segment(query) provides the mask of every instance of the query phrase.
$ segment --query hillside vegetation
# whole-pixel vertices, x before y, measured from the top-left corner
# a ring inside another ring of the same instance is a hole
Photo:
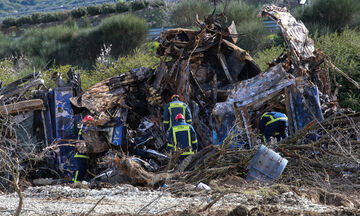
[[[82,0],[83,1],[75,0],[0,0],[0,16],[3,17],[8,15],[17,14],[17,16],[21,16],[23,14],[27,14],[33,12],[50,12],[58,10],[70,10],[76,7],[87,5],[94,4],[100,0]],[[115,2],[115,0],[101,0],[103,2]]]

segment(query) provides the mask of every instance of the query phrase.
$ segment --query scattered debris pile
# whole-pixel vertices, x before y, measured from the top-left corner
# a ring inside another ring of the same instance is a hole
[[[56,155],[52,157],[54,171],[65,174],[69,177],[73,175],[74,169],[72,162],[75,152],[85,153],[94,158],[112,157],[121,171],[131,179],[133,183],[151,185],[164,179],[181,180],[192,183],[204,182],[231,174],[246,177],[248,163],[256,152],[256,147],[260,142],[256,134],[257,121],[263,112],[275,110],[286,113],[289,119],[289,129],[290,137],[271,147],[282,154],[289,161],[288,168],[280,181],[296,185],[307,184],[322,186],[327,184],[315,185],[326,182],[336,184],[348,172],[358,177],[359,160],[357,147],[359,134],[358,114],[350,114],[339,108],[336,99],[337,89],[332,93],[330,83],[330,70],[343,74],[350,82],[359,87],[357,83],[333,65],[325,54],[315,48],[303,23],[297,21],[285,9],[273,6],[265,6],[261,12],[261,16],[267,16],[276,21],[280,27],[288,47],[288,52],[272,62],[264,73],[246,51],[236,46],[237,34],[234,23],[229,27],[224,27],[224,13],[210,16],[204,21],[196,20],[200,30],[193,30],[178,28],[162,32],[159,40],[160,44],[157,53],[162,59],[161,63],[155,70],[142,67],[118,76],[109,78],[82,92],[79,74],[71,69],[68,74],[68,83],[64,82],[59,74],[54,74],[53,79],[57,86],[54,90],[36,90],[36,99],[22,98],[28,88],[44,84],[40,81],[32,81],[28,84],[17,86],[39,75],[31,75],[0,89],[0,100],[4,105],[0,107],[1,120],[5,121],[10,115],[39,110],[41,122],[39,130],[46,150],[57,148]],[[187,158],[174,169],[175,175],[154,175],[150,172],[168,171],[170,158],[163,152],[166,141],[166,132],[161,122],[163,108],[174,93],[181,95],[192,111],[193,125],[197,133],[201,151]],[[85,125],[80,121],[89,114],[95,118]],[[121,152],[121,159],[108,151]],[[304,179],[299,170],[312,176]],[[123,152],[133,155],[130,160]],[[333,116],[340,111],[344,114],[340,116]],[[4,131],[2,137],[9,136]],[[102,167],[98,170],[103,170],[108,167]]]

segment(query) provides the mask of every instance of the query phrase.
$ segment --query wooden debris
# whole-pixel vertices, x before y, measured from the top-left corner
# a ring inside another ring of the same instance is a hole
[[[43,101],[40,99],[31,99],[33,100],[28,100],[15,103],[2,106],[0,106],[0,116],[4,116],[21,113],[22,112],[38,110],[43,110],[45,109]]]

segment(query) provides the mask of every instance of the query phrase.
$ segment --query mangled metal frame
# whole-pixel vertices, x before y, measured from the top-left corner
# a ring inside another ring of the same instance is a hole
[[[284,59],[279,58],[280,63],[276,64],[272,63],[272,67],[267,71],[253,79],[261,79],[268,73],[285,70],[288,75],[292,74],[293,76],[291,84],[283,86],[275,86],[268,90],[263,84],[255,86],[257,87],[261,86],[262,94],[248,98],[243,98],[239,94],[236,102],[232,102],[240,126],[245,128],[249,138],[248,142],[253,143],[254,141],[250,134],[252,134],[248,114],[247,116],[248,109],[251,104],[260,103],[268,98],[274,97],[281,93],[285,95],[286,103],[286,112],[289,119],[289,132],[293,133],[301,129],[314,120],[319,121],[323,120],[319,98],[319,91],[331,97],[333,96],[331,90],[329,73],[328,69],[319,69],[321,64],[325,63],[336,71],[341,74],[358,88],[360,87],[357,82],[353,80],[330,62],[328,57],[319,50],[315,49],[313,40],[308,36],[309,32],[301,21],[297,21],[286,9],[273,6],[265,6],[260,13],[261,16],[267,16],[277,22],[280,28],[288,47],[288,56]],[[249,81],[243,81],[244,85]],[[282,91],[280,92],[279,87]]]

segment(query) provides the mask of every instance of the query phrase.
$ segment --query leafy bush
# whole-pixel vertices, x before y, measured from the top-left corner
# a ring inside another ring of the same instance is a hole
[[[114,13],[116,10],[116,5],[114,4],[110,4],[105,2],[102,6],[101,9],[101,13],[104,14]]]
[[[44,20],[43,15],[42,13],[33,13],[31,16],[32,24],[36,24],[40,23]]]
[[[151,7],[155,8],[160,7],[164,7],[165,5],[165,1],[163,0],[154,0],[156,1],[151,1],[150,4]]]
[[[270,48],[257,53],[254,58],[255,62],[258,64],[262,71],[264,71],[268,69],[269,65],[274,59],[278,58],[281,54],[286,52],[285,47],[281,46],[274,46]]]
[[[103,42],[107,44],[113,44],[113,54],[117,55],[123,53],[128,53],[128,52],[144,42],[147,36],[148,30],[148,26],[144,19],[128,14],[126,15],[117,15],[103,20],[103,21],[99,28],[103,37]]]
[[[101,14],[101,9],[102,9],[101,5],[89,5],[91,6],[87,6],[86,9],[88,14],[92,16],[98,15]]]
[[[356,81],[360,83],[360,32],[353,30],[348,29],[344,29],[343,33],[337,33],[329,34],[321,36],[315,35],[314,39],[315,43],[315,46],[321,48],[324,53],[328,55],[331,59],[332,63]],[[353,84],[348,81],[342,76],[335,71],[337,81],[341,86],[338,97],[340,105],[344,107],[350,107],[356,111],[360,111],[359,99],[359,90],[355,88]]]
[[[61,21],[65,20],[69,18],[71,14],[71,12],[65,11],[61,11],[63,12],[59,12],[55,13],[58,20]]]
[[[81,7],[71,10],[71,13],[72,17],[77,18],[79,18],[86,15],[88,11],[87,12],[87,8],[83,7]]]
[[[149,2],[146,0],[136,0],[131,2],[131,7],[133,11],[140,10],[148,7],[149,6]]]
[[[348,25],[350,25],[356,15],[360,13],[360,2],[357,0],[313,0],[312,4],[305,8],[303,14],[299,17],[303,22],[308,23],[319,23],[319,25],[325,25],[329,26],[334,30],[341,30]]]
[[[7,17],[3,20],[2,24],[4,28],[8,28],[12,26],[16,26],[16,19],[11,17]]]
[[[154,68],[160,63],[160,59],[156,55],[156,51],[152,49],[149,49],[144,45],[140,48],[135,49],[132,53],[123,57],[120,57],[110,65],[104,63],[100,61],[97,61],[96,65],[94,70],[92,70],[87,74],[85,83],[87,83],[86,88],[106,78],[122,74],[130,70],[135,69],[141,67],[149,67]],[[152,46],[151,44],[147,46]]]
[[[16,26],[19,26],[17,27],[27,24],[31,24],[32,22],[31,16],[23,16],[19,18],[18,18],[16,22]]]
[[[236,25],[244,22],[248,22],[256,20],[259,20],[256,16],[259,10],[254,6],[255,5],[245,3],[241,1],[240,2],[236,2],[232,1],[227,7],[226,12],[226,16],[228,20],[228,24],[231,24],[232,21],[234,21]],[[223,6],[218,9],[223,9],[224,5],[220,5]]]
[[[54,22],[59,20],[59,19],[56,13],[46,13],[44,14],[43,15],[43,21],[41,22],[45,23]]]
[[[255,53],[264,49],[267,48],[271,47],[274,41],[273,41],[271,37],[268,37],[269,33],[262,22],[259,20],[253,20],[255,21],[241,23],[241,24],[237,25],[237,30],[240,35],[239,39],[237,43],[238,46],[250,52],[251,55],[255,54]]]
[[[207,16],[211,12],[211,8],[208,2],[204,0],[185,0],[180,3],[175,5],[170,11],[170,18],[169,16],[170,22],[171,22],[175,25],[181,27],[188,27],[193,26],[196,18],[196,14],[198,14],[199,18],[202,19],[202,18]]]
[[[128,3],[122,2],[120,1],[116,3],[116,12],[118,13],[122,13],[130,10],[130,7]]]

